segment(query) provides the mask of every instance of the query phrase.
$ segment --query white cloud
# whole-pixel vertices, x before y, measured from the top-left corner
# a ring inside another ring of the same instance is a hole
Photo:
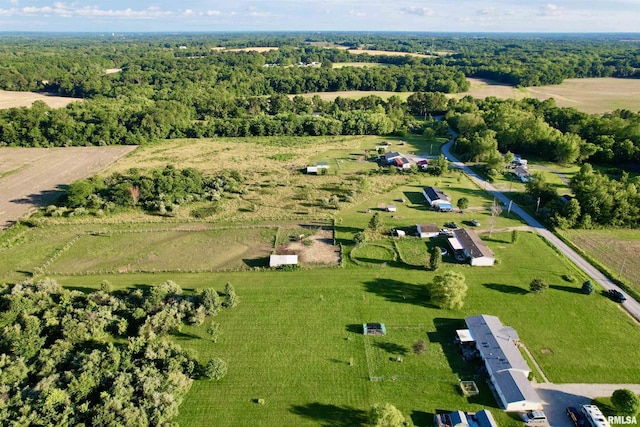
[[[544,16],[557,16],[562,15],[563,11],[562,8],[554,4],[549,3],[549,4],[540,8],[539,15]]]
[[[193,16],[195,14],[193,10],[189,9],[187,9],[182,13],[186,16]]]
[[[7,17],[12,16],[17,13],[18,10],[14,8],[10,8],[12,9],[0,9],[0,16],[4,16]]]
[[[365,12],[353,10],[350,10],[349,13],[349,15],[359,17],[366,17],[367,15]]]
[[[489,7],[478,11],[478,14],[481,15],[490,15],[494,13],[495,12],[495,8],[493,7]]]
[[[56,2],[51,6],[38,7],[30,6],[19,9],[14,9],[0,10],[0,14],[7,16],[9,12],[16,14],[19,12],[24,15],[55,15],[61,17],[103,17],[126,18],[151,18],[175,15],[173,11],[164,11],[158,7],[153,6],[146,9],[136,10],[130,8],[124,9],[102,9],[97,6],[86,6],[78,8],[75,3],[70,4],[62,2]],[[188,15],[190,10],[186,10],[185,14]]]
[[[207,16],[218,16],[222,15],[222,12],[218,10],[207,10],[204,14]]]
[[[421,7],[412,6],[405,8],[401,9],[401,12],[406,14],[410,14],[420,16],[430,16],[434,15],[434,10],[428,7]]]
[[[19,3],[19,1],[17,0],[10,0],[9,4],[10,3],[12,5],[18,5]]]

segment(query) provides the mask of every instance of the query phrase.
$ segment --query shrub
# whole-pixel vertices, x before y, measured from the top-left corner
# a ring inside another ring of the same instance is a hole
[[[207,364],[205,368],[204,373],[206,377],[212,380],[220,380],[226,375],[227,371],[227,363],[223,360],[219,358],[212,358]]]
[[[640,397],[632,391],[627,389],[618,389],[612,394],[611,401],[617,411],[623,415],[628,415],[632,416],[637,414],[640,409]]]
[[[519,235],[518,230],[513,230],[512,233],[511,237],[511,241],[512,243],[516,243],[518,239]]]
[[[581,289],[582,293],[588,295],[592,294],[594,291],[594,287],[591,281],[589,280],[588,280],[584,282]]]
[[[576,278],[570,275],[566,274],[562,276],[563,280],[567,281],[568,282],[572,283],[576,282]]]
[[[537,293],[541,293],[545,291],[549,286],[548,285],[543,279],[539,278],[534,278],[531,283],[529,287],[532,292]]]

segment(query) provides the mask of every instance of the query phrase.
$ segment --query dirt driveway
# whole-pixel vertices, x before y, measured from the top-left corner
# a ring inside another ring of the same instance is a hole
[[[565,408],[571,406],[578,408],[582,405],[590,403],[593,398],[600,397],[611,396],[615,390],[623,388],[630,389],[636,393],[640,393],[640,385],[636,384],[563,384],[542,383],[538,384],[533,384],[541,399],[545,402],[544,411],[552,426],[555,427],[573,427],[572,423],[566,415]]]
[[[91,176],[100,171],[120,158],[134,150],[136,146],[112,146],[105,147],[32,148],[22,148],[0,147],[0,230],[9,226],[35,206],[43,206],[60,196],[62,186],[67,185],[77,180]]]

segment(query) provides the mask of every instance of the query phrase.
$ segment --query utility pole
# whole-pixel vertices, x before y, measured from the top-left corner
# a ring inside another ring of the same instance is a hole
[[[510,217],[510,213],[512,205],[512,202],[514,201],[510,200],[509,203],[507,216]]]
[[[539,207],[540,201],[540,197],[537,198],[536,211],[535,211],[537,214]]]

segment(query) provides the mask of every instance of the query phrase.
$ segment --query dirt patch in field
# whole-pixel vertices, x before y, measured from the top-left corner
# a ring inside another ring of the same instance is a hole
[[[105,74],[114,74],[119,72],[123,70],[120,68],[110,68],[105,70]]]
[[[116,146],[112,147],[80,147],[58,148],[16,148],[0,147],[0,221],[0,230],[6,228],[35,207],[45,206],[62,195],[63,187],[77,180],[91,176],[100,171],[123,156],[134,150],[136,146]]]
[[[16,107],[30,107],[37,100],[43,101],[52,108],[62,108],[72,102],[82,102],[82,99],[30,92],[8,91],[0,90],[0,109],[6,109]]]
[[[337,264],[339,261],[339,251],[333,244],[333,239],[331,230],[327,229],[320,229],[317,233],[312,236],[308,237],[303,241],[295,242],[291,242],[284,246],[284,252],[298,254],[300,263],[310,263]],[[311,242],[310,244],[306,242]]]
[[[246,48],[239,48],[225,49],[225,51],[234,52],[258,52],[260,53],[280,49],[277,47],[248,47]]]

